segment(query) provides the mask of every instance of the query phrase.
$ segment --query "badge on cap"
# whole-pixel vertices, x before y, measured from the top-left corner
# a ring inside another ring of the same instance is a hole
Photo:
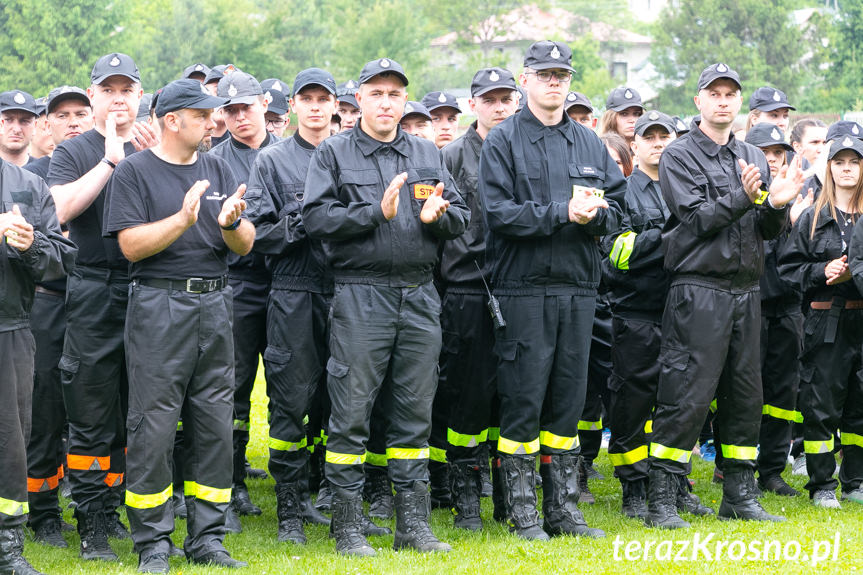
[[[198,64],[195,68],[194,70],[197,71],[201,71],[203,70],[203,66],[200,64]]]
[[[25,104],[26,100],[24,96],[21,92],[17,92],[13,98],[16,103],[21,104]]]
[[[115,56],[110,60],[109,65],[113,67],[116,67],[120,65],[120,59],[116,56]]]
[[[859,133],[859,129],[856,123],[852,128],[852,130],[851,130],[853,134],[858,135]]]
[[[496,71],[492,70],[489,75],[489,81],[493,82],[497,82],[500,78],[499,74]]]
[[[847,137],[843,140],[842,145],[844,147],[851,147],[853,146],[853,142],[850,137],[845,136]]]
[[[346,88],[351,89],[355,88],[355,83],[352,81],[354,80],[350,80],[345,84]]]
[[[659,114],[655,111],[651,111],[648,115],[649,120],[654,121],[658,119],[659,118]]]
[[[549,54],[551,58],[555,59],[559,59],[561,56],[561,54],[556,45],[555,45]]]
[[[379,61],[379,65],[383,68],[387,68],[390,66],[390,62],[388,59],[384,58]]]
[[[238,92],[236,88],[232,83],[229,87],[228,92],[229,97],[233,97],[236,96],[237,92]]]
[[[567,100],[569,101],[573,101],[577,98],[575,94],[573,93],[569,93],[567,96]]]
[[[721,63],[716,66],[716,71],[720,73],[724,73],[728,71],[728,67],[722,63]]]
[[[633,96],[632,92],[628,89],[627,89],[624,94],[624,96],[626,99],[630,99],[634,97]]]
[[[273,99],[273,98],[269,90],[264,94],[264,101],[268,104],[272,103]]]
[[[404,115],[406,115],[411,113],[414,111],[412,105],[408,104],[405,107],[404,111]]]
[[[777,102],[779,102],[781,101],[781,97],[778,91],[774,91],[773,100]]]
[[[271,87],[271,89],[281,92],[283,92],[283,89],[280,83],[281,82],[275,82]]]
[[[223,72],[223,75],[229,75],[235,71],[237,69],[232,65],[227,65]]]
[[[780,134],[776,128],[774,128],[771,133],[770,135],[773,140],[777,140],[777,141],[781,139],[781,135]]]
[[[683,122],[682,120],[678,120],[676,125],[677,131],[686,130],[686,126]]]
[[[446,103],[447,101],[447,100],[446,96],[442,93],[441,93],[438,98],[438,102],[442,103]]]

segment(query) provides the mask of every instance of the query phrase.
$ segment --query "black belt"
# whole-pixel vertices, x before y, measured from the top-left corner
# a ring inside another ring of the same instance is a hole
[[[207,293],[221,290],[228,286],[228,281],[227,276],[223,276],[216,278],[191,278],[183,280],[154,279],[142,278],[133,280],[141,285],[163,289],[193,293]]]

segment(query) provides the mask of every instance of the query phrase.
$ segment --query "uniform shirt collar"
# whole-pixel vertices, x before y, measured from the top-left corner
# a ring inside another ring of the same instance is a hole
[[[633,170],[630,177],[637,185],[639,190],[643,190],[647,188],[650,184],[654,182],[648,175],[641,170],[636,167]]]
[[[478,154],[481,149],[483,143],[483,139],[479,135],[476,129],[479,122],[475,121],[469,127],[464,136],[465,138],[465,143],[469,144]]]
[[[409,154],[409,143],[402,128],[397,126],[397,133],[395,139],[390,142],[382,142],[370,136],[361,129],[362,117],[351,131],[351,136],[354,140],[364,156],[370,156],[379,149],[385,146],[391,147],[402,155],[407,157]]]
[[[230,136],[231,142],[233,146],[239,149],[249,149],[251,147],[239,141],[231,134]],[[264,148],[270,144],[272,139],[270,132],[266,132],[265,138],[261,144],[258,149]]]
[[[527,105],[517,114],[527,130],[527,135],[529,140],[533,144],[550,132],[555,130],[560,132],[570,143],[574,142],[572,131],[572,121],[564,112],[561,122],[553,126],[546,126],[534,116]]]
[[[700,124],[696,123],[690,130],[689,135],[699,148],[708,156],[716,157],[722,147],[707,136],[704,132],[700,130]],[[732,130],[729,136],[729,141],[724,145],[737,157],[737,141]]]

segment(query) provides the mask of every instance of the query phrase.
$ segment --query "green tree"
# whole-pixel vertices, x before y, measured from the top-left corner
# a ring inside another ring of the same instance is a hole
[[[807,76],[806,66],[814,66],[812,59],[801,63],[805,48],[801,40],[802,33],[790,18],[790,12],[798,3],[790,0],[680,0],[669,4],[653,28],[654,44],[651,59],[664,83],[660,90],[659,102],[662,109],[686,113],[694,112],[691,102],[696,89],[697,78],[706,66],[721,61],[738,71],[742,80],[744,97],[758,87],[765,85],[773,85],[785,91],[793,102]]]
[[[83,87],[89,86],[89,74],[97,58],[114,50],[122,43],[122,29],[118,25],[125,17],[124,3],[110,0],[5,0],[0,6],[0,23],[4,32],[0,37],[0,85],[5,89],[21,89],[32,93],[37,97],[45,95],[53,87],[64,84],[76,84]]]
[[[812,101],[811,106],[814,111],[842,111],[863,109],[863,0],[841,0],[838,12],[830,22],[833,27],[828,36],[828,66],[825,74],[824,81],[815,85],[811,91]]]

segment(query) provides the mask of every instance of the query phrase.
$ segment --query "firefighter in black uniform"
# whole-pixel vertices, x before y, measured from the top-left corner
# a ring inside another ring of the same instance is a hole
[[[863,295],[859,287],[861,234],[857,229],[863,209],[863,174],[861,170],[863,142],[847,135],[830,141],[823,187],[815,204],[801,215],[779,257],[780,276],[798,287],[803,293],[806,312],[800,370],[800,408],[803,419],[804,448],[809,479],[806,488],[815,507],[840,508],[836,494],[836,486],[841,484],[841,499],[863,505],[863,376]],[[838,481],[832,477],[836,468],[833,437],[839,429],[843,458]]]
[[[388,470],[396,490],[395,500],[397,517],[394,547],[446,552],[450,547],[436,539],[428,525],[429,502],[427,465],[429,456],[430,410],[437,383],[437,365],[441,344],[440,301],[432,281],[439,239],[450,239],[464,232],[469,214],[434,144],[405,134],[398,126],[407,98],[407,79],[400,65],[386,57],[368,63],[362,70],[357,100],[364,114],[355,128],[320,143],[309,166],[302,215],[308,234],[323,240],[324,251],[336,277],[331,317],[330,356],[327,365],[329,394],[332,403],[326,459],[327,478],[334,491],[332,525],[338,551],[349,554],[375,555],[361,531],[363,471],[371,410],[385,377],[389,382],[383,394],[389,416],[387,431]]]
[[[266,477],[265,472],[249,467],[246,458],[246,448],[249,438],[251,395],[259,364],[259,357],[266,349],[266,320],[267,300],[270,289],[270,275],[261,254],[253,253],[245,256],[228,255],[231,284],[234,302],[233,313],[234,346],[236,358],[236,379],[233,428],[233,493],[232,508],[238,515],[261,515],[261,510],[251,502],[245,482],[246,475],[257,478]],[[228,128],[229,137],[208,152],[226,161],[240,184],[247,184],[252,163],[260,150],[280,140],[278,136],[267,131],[265,116],[269,103],[260,84],[253,76],[238,70],[219,79],[217,95],[230,101],[220,111]],[[229,519],[229,527],[232,531],[242,529],[232,515]]]
[[[730,130],[741,103],[739,75],[722,62],[707,67],[700,76],[695,101],[702,119],[691,131],[668,146],[660,159],[660,184],[670,215],[662,235],[666,267],[672,278],[663,318],[659,383],[649,455],[648,524],[668,528],[688,527],[676,512],[677,475],[685,475],[690,467],[689,459],[712,399],[717,397],[718,417],[724,436],[725,479],[720,517],[782,521],[764,511],[757,499],[754,472],[762,399],[759,353],[760,311],[759,280],[763,267],[763,240],[777,236],[786,220],[786,205],[796,197],[803,180],[798,165],[782,169],[772,181],[764,155],[757,148],[736,140]]]
[[[229,166],[219,158],[197,152],[198,145],[215,126],[211,118],[212,109],[225,103],[224,99],[211,96],[196,79],[180,79],[161,89],[155,109],[163,137],[159,145],[122,162],[108,186],[105,213],[105,234],[116,235],[121,249],[130,261],[131,285],[125,333],[129,382],[127,510],[139,560],[139,572],[167,573],[173,527],[171,452],[182,410],[186,460],[184,471],[188,534],[183,548],[190,562],[230,567],[246,566],[231,558],[223,546],[225,513],[231,498],[231,424],[234,358],[231,332],[232,300],[227,277],[227,252],[248,253],[254,240],[254,226],[242,218],[244,185],[238,186]]]
[[[500,418],[498,446],[508,520],[516,534],[527,539],[547,539],[549,535],[572,534],[603,536],[602,530],[589,528],[576,505],[579,497],[579,450],[577,427],[584,401],[596,291],[600,277],[600,253],[593,236],[609,234],[619,226],[626,181],[595,134],[563,113],[572,72],[570,48],[562,42],[540,41],[528,48],[520,81],[529,98],[523,110],[492,129],[484,141],[479,166],[479,191],[483,201],[487,228],[487,255],[492,271],[492,281],[507,326],[495,332]],[[541,454],[544,526],[540,529],[536,507],[535,464],[537,454]]]
[[[0,355],[4,359],[0,401],[7,413],[0,420],[0,518],[0,572],[4,575],[40,575],[22,556],[24,536],[22,527],[28,518],[28,491],[27,444],[30,436],[35,344],[30,328],[30,310],[33,304],[36,282],[61,278],[73,268],[76,251],[74,244],[62,236],[50,193],[41,178],[0,159],[0,273],[4,279],[0,293]]]
[[[472,215],[469,226],[463,235],[443,243],[439,271],[444,293],[441,320],[443,335],[438,396],[444,393],[447,399],[444,423],[447,443],[446,457],[450,466],[450,487],[456,527],[477,530],[483,526],[480,516],[481,475],[488,476],[488,455],[483,445],[498,440],[497,403],[495,365],[492,349],[494,336],[492,320],[487,308],[488,296],[484,286],[486,243],[481,201],[477,188],[480,152],[484,139],[492,128],[516,112],[517,99],[515,79],[511,71],[495,67],[480,69],[472,79],[470,105],[477,118],[464,135],[442,149],[443,159]],[[498,470],[495,466],[494,517],[504,520]]]
[[[329,525],[329,520],[312,506],[309,493],[308,444],[304,421],[319,386],[325,385],[326,362],[329,357],[327,319],[333,288],[332,272],[327,265],[320,242],[308,237],[300,214],[309,162],[315,149],[329,134],[330,119],[335,110],[335,81],[329,73],[317,68],[310,68],[297,74],[291,102],[300,122],[295,136],[262,150],[252,166],[246,198],[249,208],[247,215],[256,227],[255,251],[266,256],[273,278],[267,313],[267,347],[263,357],[270,395],[269,469],[277,484],[278,541],[307,542],[302,526],[303,521]]]

